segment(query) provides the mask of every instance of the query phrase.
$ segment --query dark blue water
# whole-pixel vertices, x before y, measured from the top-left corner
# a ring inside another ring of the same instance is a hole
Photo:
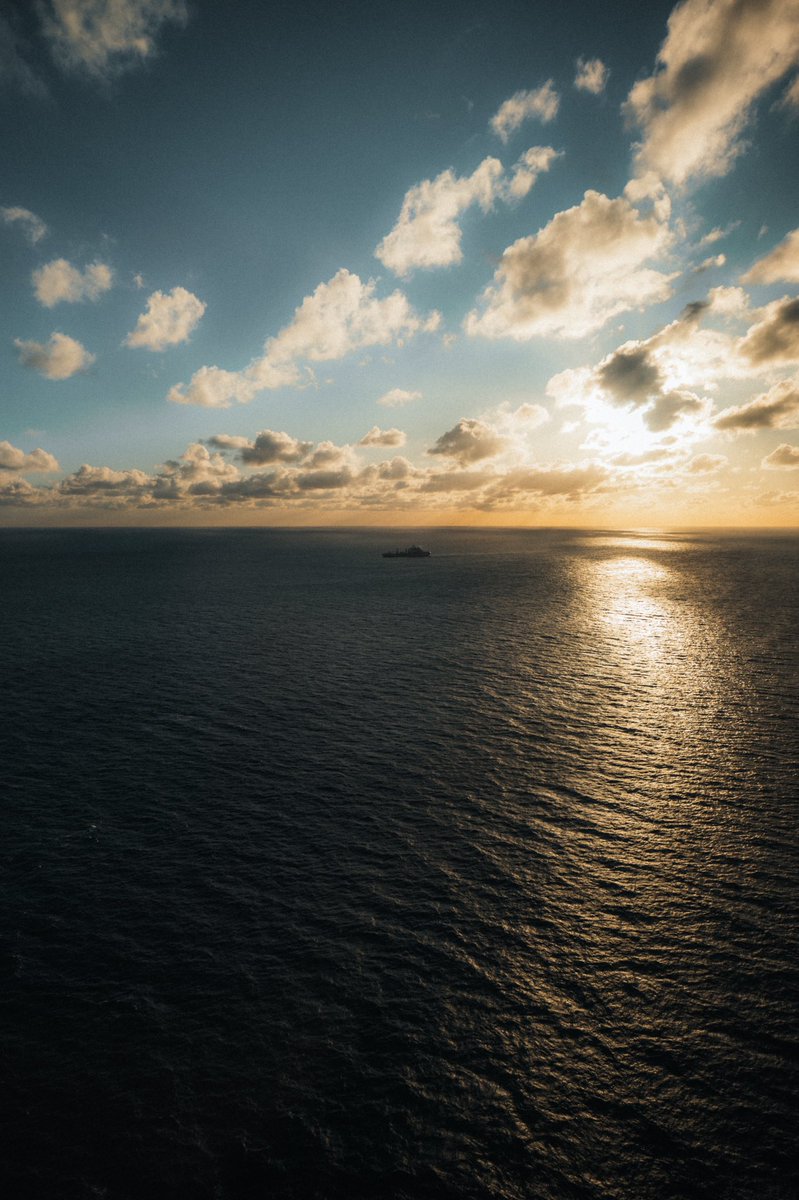
[[[682,1200],[787,1200],[799,1194],[794,1146],[799,1094],[797,833],[799,539],[434,531],[429,560],[382,560],[396,533],[240,531],[4,531],[0,536],[2,813],[2,1194],[15,1200],[306,1197]]]

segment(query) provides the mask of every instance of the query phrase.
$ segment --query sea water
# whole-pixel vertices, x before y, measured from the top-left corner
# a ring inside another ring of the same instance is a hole
[[[11,1200],[242,1200],[249,1197],[654,1200],[786,1200],[799,1194],[794,1145],[799,1094],[797,830],[799,539],[790,536],[625,534],[570,531],[11,530],[0,533],[2,818],[2,1189]],[[430,559],[382,559],[381,551],[418,540],[433,551]]]

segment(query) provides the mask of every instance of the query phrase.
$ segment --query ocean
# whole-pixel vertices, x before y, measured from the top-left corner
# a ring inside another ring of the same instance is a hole
[[[358,1200],[694,1200],[796,1200],[799,1184],[795,1146],[799,1104],[799,537],[563,531],[7,530],[0,533],[2,814],[2,1119],[0,1189],[9,1200]],[[383,559],[380,551],[417,540],[432,549],[429,560]]]

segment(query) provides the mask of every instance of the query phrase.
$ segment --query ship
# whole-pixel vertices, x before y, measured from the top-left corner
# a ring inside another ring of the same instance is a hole
[[[431,552],[417,545],[413,545],[404,549],[397,549],[383,552],[383,558],[425,558],[430,557]]]

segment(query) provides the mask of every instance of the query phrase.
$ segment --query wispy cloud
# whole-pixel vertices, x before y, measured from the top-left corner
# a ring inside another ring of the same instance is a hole
[[[506,144],[510,137],[526,120],[536,119],[544,123],[550,123],[558,113],[560,99],[551,79],[535,90],[520,90],[503,103],[491,120],[490,125],[494,133]]]
[[[417,268],[445,267],[460,263],[463,257],[459,219],[471,206],[477,205],[487,213],[498,199],[509,201],[518,200],[527,195],[542,172],[547,171],[558,153],[550,147],[532,147],[519,159],[508,179],[500,160],[491,157],[485,158],[470,176],[459,177],[448,169],[432,180],[421,181],[406,193],[397,222],[375,250],[376,257],[399,276],[405,277]]]
[[[642,129],[643,137],[637,155],[639,166],[679,185],[695,177],[724,175],[743,148],[742,137],[756,99],[799,61],[799,0],[686,0],[674,9],[668,21],[668,34],[659,52],[657,72],[633,85],[624,109],[629,119]]]
[[[10,207],[0,207],[0,218],[7,224],[18,224],[32,244],[36,244],[47,235],[48,230],[44,221],[28,209],[16,206]]]
[[[265,354],[238,373],[211,366],[200,368],[187,386],[178,385],[171,389],[168,398],[174,402],[209,407],[227,407],[234,403],[247,403],[260,391],[285,386],[296,386],[301,380],[299,364],[341,359],[355,350],[376,345],[400,344],[420,331],[434,331],[440,323],[440,315],[435,312],[423,317],[416,313],[404,294],[397,290],[382,299],[376,295],[376,283],[371,280],[365,283],[356,275],[342,268],[330,281],[320,284],[298,307],[291,322],[265,344]]]
[[[49,96],[46,84],[34,71],[24,57],[22,45],[14,30],[5,17],[0,14],[0,87],[7,87],[23,95],[41,100]]]
[[[403,406],[414,402],[422,398],[422,393],[419,391],[411,391],[398,388],[393,388],[382,395],[377,401],[378,404],[387,408]]]
[[[165,24],[184,24],[188,18],[185,0],[42,0],[40,7],[42,33],[48,42],[55,62],[63,71],[80,72],[97,77],[106,77],[129,69],[146,61],[156,53],[158,35]]]
[[[610,73],[608,67],[598,58],[587,60],[581,57],[576,64],[576,74],[574,82],[575,88],[597,95],[604,91]]]
[[[792,231],[768,254],[756,262],[741,278],[741,282],[748,284],[769,284],[777,282],[799,283],[799,228]]]

